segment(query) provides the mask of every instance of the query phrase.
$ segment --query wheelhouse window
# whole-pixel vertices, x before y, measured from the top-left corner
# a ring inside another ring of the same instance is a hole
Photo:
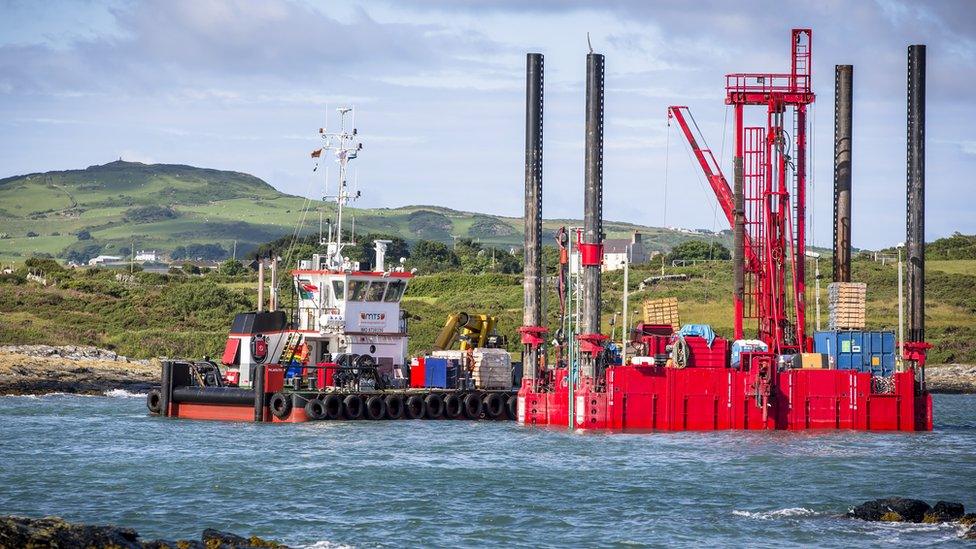
[[[334,297],[337,302],[345,301],[345,286],[344,281],[340,280],[333,280],[332,285]]]
[[[386,291],[387,282],[374,281],[370,283],[369,288],[366,293],[366,301],[373,302],[377,302],[382,301],[385,289]]]
[[[406,288],[406,283],[401,280],[394,280],[389,283],[384,299],[385,302],[399,302]]]
[[[349,280],[349,301],[363,301],[366,293],[369,282],[362,280]]]

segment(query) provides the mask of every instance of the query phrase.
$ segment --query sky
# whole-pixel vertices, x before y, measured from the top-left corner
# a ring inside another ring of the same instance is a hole
[[[0,177],[41,171],[82,168],[115,160],[185,164],[252,173],[288,194],[320,196],[326,170],[314,171],[310,151],[319,146],[318,128],[335,122],[335,107],[353,105],[364,147],[356,166],[361,208],[424,204],[521,217],[524,179],[525,53],[545,54],[544,217],[582,217],[585,57],[589,45],[606,56],[605,219],[650,225],[721,230],[728,226],[677,128],[667,126],[667,105],[688,105],[707,140],[731,178],[732,119],[723,99],[726,72],[789,72],[790,28],[813,28],[813,79],[817,100],[811,110],[812,168],[812,244],[829,247],[832,236],[833,66],[854,64],[853,244],[875,249],[905,240],[906,54],[908,44],[927,44],[926,234],[929,240],[955,232],[976,233],[976,3],[968,0],[746,1],[653,2],[549,0],[344,2],[211,0],[124,1],[120,0],[30,1],[0,0]]]

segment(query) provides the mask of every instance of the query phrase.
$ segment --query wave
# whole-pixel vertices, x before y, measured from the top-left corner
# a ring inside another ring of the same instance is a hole
[[[799,507],[787,508],[769,511],[753,511],[733,510],[732,514],[738,516],[763,520],[768,520],[780,518],[814,516],[818,513],[810,509]]]
[[[321,540],[309,545],[303,546],[307,549],[350,549],[354,547],[353,545],[338,543],[326,540]]]
[[[46,392],[42,393],[34,393],[10,395],[0,395],[4,398],[41,399],[51,397],[96,397],[102,395],[81,394],[77,393],[57,392]]]
[[[112,389],[103,393],[105,397],[120,398],[142,398],[148,394],[144,392],[133,392],[123,389]]]

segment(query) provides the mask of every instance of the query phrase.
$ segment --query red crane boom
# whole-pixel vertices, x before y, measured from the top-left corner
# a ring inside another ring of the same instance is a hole
[[[733,193],[714,156],[704,139],[687,106],[669,106],[668,111],[669,125],[671,118],[675,120],[682,131],[702,169],[729,223],[730,227],[734,227],[734,200]],[[753,270],[758,268],[758,263],[750,237],[746,234],[745,259],[747,269]],[[700,145],[687,121],[685,113],[695,126],[697,132],[704,147]]]

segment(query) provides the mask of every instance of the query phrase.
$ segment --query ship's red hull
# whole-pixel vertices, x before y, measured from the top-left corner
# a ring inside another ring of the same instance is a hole
[[[725,368],[670,368],[651,366],[617,366],[606,370],[606,391],[577,390],[574,396],[574,427],[582,429],[610,430],[703,431],[728,430],[789,430],[842,429],[876,431],[927,431],[932,429],[932,395],[917,390],[913,371],[895,373],[885,387],[873,387],[871,374],[845,370],[787,370],[776,374],[767,399],[757,396],[756,373]],[[553,392],[533,392],[527,384],[519,391],[518,420],[527,425],[567,426],[569,422],[569,394],[564,371],[556,373]]]

